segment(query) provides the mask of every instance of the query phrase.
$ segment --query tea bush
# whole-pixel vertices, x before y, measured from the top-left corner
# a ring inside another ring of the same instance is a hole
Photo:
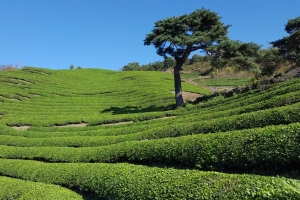
[[[84,199],[80,195],[74,192],[62,187],[55,185],[36,182],[28,181],[12,178],[0,176],[0,199],[9,199],[13,200],[20,199],[34,199],[38,200],[38,199],[42,200],[43,199],[55,199],[59,200],[59,199],[63,200],[68,199]]]
[[[267,87],[263,90],[253,90],[227,98],[220,96],[202,98],[207,100],[184,108],[174,109],[173,78],[170,74],[158,72],[121,72],[93,69],[71,70],[51,70],[27,67],[20,70],[8,71],[0,71],[0,170],[0,174],[34,182],[27,182],[24,187],[21,180],[15,180],[20,186],[9,185],[4,179],[6,197],[10,198],[9,188],[17,194],[28,194],[27,188],[39,183],[60,185],[80,192],[98,196],[99,199],[297,199],[299,195],[299,181],[285,178],[253,175],[252,173],[274,175],[285,172],[289,174],[297,173],[299,162],[300,78]],[[206,89],[182,82],[182,90],[207,95],[211,93]],[[44,197],[33,189],[34,198]],[[250,173],[246,175],[232,174],[237,172]],[[25,130],[13,130],[17,128]]]
[[[283,178],[256,176],[258,175],[247,175],[227,174],[215,172],[202,172],[195,170],[184,170],[157,168],[126,164],[92,164],[80,163],[72,164],[68,163],[64,164],[61,163],[53,164],[32,161],[0,159],[0,173],[11,176],[29,180],[68,186],[78,188],[82,191],[94,193],[103,199],[297,199],[300,194],[300,181]]]

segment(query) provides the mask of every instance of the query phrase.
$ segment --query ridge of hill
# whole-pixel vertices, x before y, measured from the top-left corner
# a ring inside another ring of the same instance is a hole
[[[0,178],[15,185],[23,184],[22,180],[30,180],[27,187],[33,187],[36,182],[45,183],[38,186],[47,188],[51,184],[60,186],[59,192],[70,195],[77,199],[243,199],[298,199],[300,194],[300,184],[298,167],[300,163],[300,79],[296,78],[285,82],[275,84],[263,90],[253,90],[226,98],[219,96],[194,105],[190,104],[183,108],[174,109],[173,76],[167,73],[143,71],[135,72],[131,71],[123,72],[94,69],[66,70],[51,70],[28,67],[20,70],[0,71]],[[210,91],[198,85],[183,82],[183,91],[209,96]],[[0,191],[0,196],[8,198],[10,194]],[[19,188],[20,194],[28,192],[23,186]],[[73,191],[82,196],[75,196]],[[9,180],[5,176],[15,178]],[[19,126],[19,130],[12,129]]]

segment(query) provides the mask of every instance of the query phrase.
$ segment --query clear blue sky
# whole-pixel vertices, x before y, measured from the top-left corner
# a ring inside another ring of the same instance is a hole
[[[23,66],[31,66],[54,69],[68,69],[71,64],[85,68],[98,68],[118,70],[130,62],[138,62],[142,64],[163,60],[157,55],[154,46],[144,46],[143,41],[146,35],[151,32],[156,21],[170,17],[188,14],[197,9],[205,8],[218,13],[222,18],[223,23],[233,25],[229,29],[229,35],[231,39],[260,44],[265,48],[269,47],[268,42],[279,39],[286,35],[284,27],[288,20],[300,16],[300,0],[295,0],[126,0],[0,0],[0,64],[19,64]]]

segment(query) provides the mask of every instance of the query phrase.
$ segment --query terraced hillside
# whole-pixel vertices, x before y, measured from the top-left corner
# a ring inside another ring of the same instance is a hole
[[[0,71],[0,170],[1,188],[0,197],[13,199],[33,197],[39,199],[45,199],[45,193],[49,195],[49,199],[123,199],[300,199],[300,182],[296,175],[292,179],[281,176],[298,172],[300,161],[300,78],[272,86],[264,91],[253,91],[228,98],[217,97],[209,101],[174,110],[173,79],[171,75],[158,72],[118,72],[94,69],[74,70],[60,70],[56,71],[36,68],[25,68],[21,70],[9,71]],[[183,82],[184,91],[202,94],[210,94],[206,89]]]

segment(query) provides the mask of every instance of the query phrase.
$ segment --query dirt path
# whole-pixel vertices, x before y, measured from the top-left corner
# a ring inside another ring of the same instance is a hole
[[[198,86],[198,84],[190,78],[183,81],[186,82],[196,86]]]
[[[198,98],[204,96],[201,94],[189,92],[184,92],[183,90],[182,94],[184,102],[190,101],[194,101]],[[175,96],[175,91],[171,91],[172,92]]]
[[[12,126],[11,128],[15,129],[16,130],[26,130],[30,128],[30,126]]]
[[[124,122],[120,122],[114,123],[103,124],[100,126],[110,126],[115,125],[126,124],[133,123],[133,121],[128,121]]]
[[[56,125],[52,127],[59,127],[57,128],[66,127],[83,127],[87,126],[87,123],[82,123],[78,124],[74,124],[60,125]],[[100,126],[111,126],[115,125],[126,124],[132,123],[135,121],[128,121],[124,122],[120,122],[114,123],[103,124]],[[29,126],[25,125],[27,126],[12,126],[11,128],[15,129],[16,130],[25,131],[31,127]],[[164,119],[173,118],[178,116],[167,116],[169,117],[154,118],[156,119],[145,120],[143,121],[148,121]]]
[[[84,127],[88,124],[86,123],[81,123],[79,124],[73,124],[61,125],[57,125],[53,127]]]

